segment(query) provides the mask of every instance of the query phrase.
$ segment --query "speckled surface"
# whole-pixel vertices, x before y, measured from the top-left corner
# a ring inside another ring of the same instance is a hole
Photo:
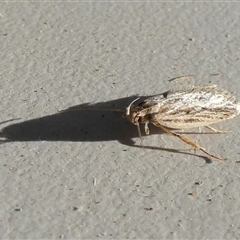
[[[88,103],[95,103],[98,108],[124,109],[136,95],[153,95],[167,90],[167,79],[189,74],[194,74],[195,85],[216,84],[230,91],[240,99],[239,55],[240,43],[240,4],[236,3],[103,3],[31,3],[9,2],[0,4],[0,46],[1,50],[0,69],[1,122],[0,169],[0,234],[2,239],[26,239],[34,238],[57,239],[90,238],[115,239],[132,238],[185,239],[238,239],[240,235],[240,182],[239,117],[216,125],[220,129],[234,131],[227,135],[203,134],[188,135],[215,155],[229,158],[226,162],[208,161],[201,152],[194,152],[191,148],[177,139],[151,127],[152,135],[143,138],[144,144],[153,148],[141,149],[136,127],[123,118],[119,112],[113,112],[89,110]],[[59,112],[74,107],[87,107],[83,110]]]

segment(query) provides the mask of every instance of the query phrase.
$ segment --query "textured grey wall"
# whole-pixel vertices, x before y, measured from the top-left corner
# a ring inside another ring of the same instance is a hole
[[[156,149],[141,149],[136,127],[121,117],[121,113],[113,112],[84,110],[59,113],[59,111],[76,106],[86,106],[90,103],[96,103],[98,108],[125,108],[137,94],[146,95],[161,93],[167,89],[167,79],[193,73],[196,85],[217,84],[232,92],[240,99],[239,63],[240,35],[240,3],[153,3],[149,2],[127,3],[57,3],[45,2],[39,3],[9,2],[0,4],[0,46],[1,50],[0,69],[0,82],[2,143],[0,147],[1,166],[0,171],[0,234],[2,238],[141,238],[206,239],[239,238],[240,230],[239,135],[239,118],[218,124],[217,128],[234,132],[227,135],[203,134],[188,135],[214,154],[229,158],[224,164],[214,161],[209,165],[201,152],[194,153],[191,147],[151,126],[152,135],[143,138],[144,144]]]

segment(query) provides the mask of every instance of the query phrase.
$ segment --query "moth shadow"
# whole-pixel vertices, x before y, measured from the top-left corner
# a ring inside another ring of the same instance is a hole
[[[84,142],[111,141],[116,140],[123,144],[131,146],[134,144],[133,138],[138,138],[137,128],[124,117],[126,106],[139,96],[133,96],[105,102],[101,102],[94,104],[86,103],[71,107],[55,114],[50,115],[17,123],[9,125],[1,129],[0,134],[2,144],[8,142],[35,141],[61,141]],[[4,124],[12,120],[1,122]],[[147,98],[144,95],[141,99]]]
[[[86,103],[74,106],[57,113],[50,115],[17,123],[6,126],[0,130],[0,144],[11,142],[42,141],[61,141],[80,142],[117,141],[124,145],[142,148],[142,146],[135,144],[134,137],[140,142],[138,132],[136,127],[126,119],[125,114],[126,106],[139,96],[131,96],[124,98],[118,99],[106,102],[101,102],[94,104]],[[189,153],[179,150],[166,148],[145,146],[145,148],[164,151],[181,153],[197,156],[193,153]],[[151,125],[149,126],[151,135],[160,134],[164,132],[160,129]],[[19,118],[1,122],[0,124],[5,124],[15,120],[19,120]],[[199,157],[204,158],[206,162],[209,162],[208,158],[199,155]],[[140,96],[141,100],[148,98],[147,96]],[[142,136],[145,134],[142,127]]]

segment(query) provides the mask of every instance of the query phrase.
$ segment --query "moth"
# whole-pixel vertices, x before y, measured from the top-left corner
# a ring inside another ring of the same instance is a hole
[[[195,86],[189,85],[192,87],[183,87],[172,88],[168,91],[148,98],[135,105],[134,103],[140,99],[138,98],[131,102],[125,110],[121,109],[105,109],[90,107],[92,108],[71,108],[59,112],[62,112],[85,109],[92,110],[99,110],[110,111],[125,112],[125,115],[130,122],[137,126],[139,136],[141,140],[141,145],[144,147],[142,140],[142,136],[140,128],[140,124],[144,124],[145,132],[148,136],[150,132],[148,126],[150,123],[161,129],[167,133],[177,137],[194,148],[203,152],[207,155],[217,160],[223,160],[225,159],[212,154],[202,147],[200,145],[184,135],[174,131],[176,130],[180,130],[199,127],[205,127],[217,133],[229,133],[229,131],[220,131],[210,126],[212,124],[226,120],[237,116],[240,112],[240,103],[236,101],[235,97],[225,90],[216,85],[200,86]],[[186,76],[174,78],[168,81],[178,82],[176,81],[193,75],[188,75]]]
[[[224,158],[218,157],[208,152],[198,144],[184,135],[174,131],[177,129],[186,129],[198,127],[206,127],[217,133],[228,133],[226,132],[217,130],[209,126],[209,125],[235,117],[240,113],[240,105],[232,95],[228,92],[215,85],[211,85],[207,86],[198,86],[188,89],[170,90],[162,94],[150,97],[136,105],[133,104],[140,98],[135,99],[126,109],[126,116],[130,122],[137,126],[140,139],[142,139],[141,136],[140,124],[144,124],[145,133],[149,136],[149,122],[167,133],[177,137],[194,148],[203,152],[209,156],[218,160],[224,160]]]

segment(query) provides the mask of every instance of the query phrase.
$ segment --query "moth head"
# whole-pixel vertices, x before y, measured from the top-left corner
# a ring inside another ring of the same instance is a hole
[[[128,107],[126,109],[126,116],[130,122],[131,122],[135,125],[137,126],[139,136],[141,140],[141,144],[143,147],[142,135],[141,137],[141,132],[140,128],[139,123],[141,119],[141,117],[139,115],[139,107],[133,105],[133,103],[137,101],[140,98],[138,98],[136,99],[130,103]]]
[[[139,123],[138,119],[139,119],[138,115],[138,111],[136,107],[132,105],[134,104],[133,103],[137,101],[138,100],[140,99],[138,98],[136,99],[130,103],[128,107],[126,109],[126,116],[130,122],[131,122],[136,125],[138,125],[138,121]]]

